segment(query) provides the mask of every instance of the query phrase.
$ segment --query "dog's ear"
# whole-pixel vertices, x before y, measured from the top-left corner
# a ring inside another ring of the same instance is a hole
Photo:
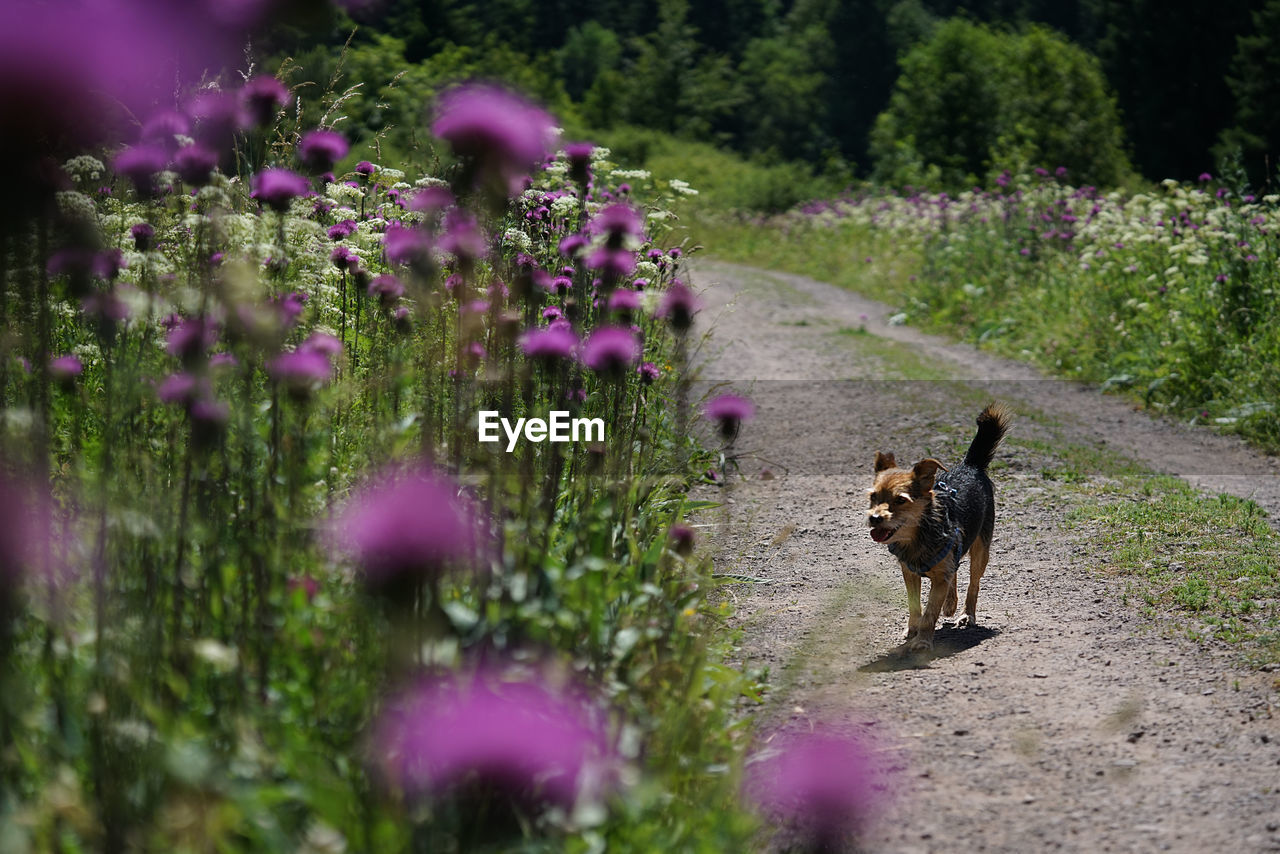
[[[937,471],[945,468],[937,459],[927,458],[916,463],[912,469],[913,478],[912,493],[920,495],[932,489]]]
[[[896,464],[894,453],[884,454],[877,452],[875,459],[874,471],[878,473],[884,470],[895,468]]]

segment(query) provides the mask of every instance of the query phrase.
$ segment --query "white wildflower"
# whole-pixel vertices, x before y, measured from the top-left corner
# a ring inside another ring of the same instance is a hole
[[[553,200],[550,206],[550,210],[553,216],[562,217],[567,217],[573,214],[579,208],[579,200],[572,196],[560,196]]]
[[[354,187],[344,183],[327,183],[325,190],[325,194],[336,201],[341,202],[358,202],[364,195],[363,190],[359,187]]]
[[[226,673],[234,671],[238,664],[238,655],[236,649],[211,638],[206,638],[195,641],[192,646],[192,650],[196,657],[211,665],[217,672]]]
[[[698,191],[691,188],[687,182],[677,179],[670,179],[669,186],[672,191],[682,195],[693,196],[698,195]]]
[[[502,240],[504,246],[513,247],[518,251],[523,252],[529,252],[532,248],[532,241],[529,235],[519,229],[511,228],[504,232]]]
[[[92,221],[96,215],[96,207],[92,199],[82,193],[74,191],[61,191],[56,194],[56,200],[59,210],[66,218],[81,221]]]
[[[104,164],[96,158],[86,155],[81,155],[68,160],[63,167],[64,171],[75,181],[98,181],[105,170]]]
[[[609,177],[615,180],[622,181],[633,181],[647,180],[651,177],[651,173],[647,170],[639,169],[632,169],[628,170],[620,169],[616,169],[609,172]]]

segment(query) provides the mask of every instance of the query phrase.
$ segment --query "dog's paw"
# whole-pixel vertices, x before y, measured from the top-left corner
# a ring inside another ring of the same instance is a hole
[[[933,643],[931,639],[917,636],[903,644],[902,647],[907,653],[914,653],[931,652],[933,649]]]
[[[955,626],[958,629],[964,629],[972,627],[976,627],[976,615],[971,615],[966,613],[957,620]]]

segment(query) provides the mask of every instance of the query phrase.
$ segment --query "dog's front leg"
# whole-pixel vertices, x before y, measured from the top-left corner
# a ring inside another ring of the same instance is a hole
[[[907,592],[909,615],[907,630],[904,640],[909,641],[916,637],[919,631],[921,618],[921,576],[907,568],[903,563],[901,568]]]
[[[945,562],[927,573],[931,583],[928,603],[919,619],[917,632],[914,638],[906,642],[907,649],[912,652],[929,651],[933,649],[933,637],[937,621],[943,608],[951,583]],[[917,588],[916,600],[918,609],[920,580],[916,580]]]

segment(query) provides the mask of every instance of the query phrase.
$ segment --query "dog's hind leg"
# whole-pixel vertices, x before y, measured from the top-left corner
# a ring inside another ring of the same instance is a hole
[[[942,612],[944,616],[949,617],[953,616],[957,610],[958,602],[958,594],[957,590],[958,582],[958,573],[952,573],[949,577],[949,585],[946,597],[943,606]]]
[[[973,543],[969,552],[970,566],[970,576],[966,595],[965,614],[957,624],[962,627],[976,625],[976,604],[980,586],[980,581],[989,560],[989,540],[980,536]]]
[[[904,563],[901,568],[907,592],[909,616],[907,631],[905,635],[905,640],[910,640],[918,634],[921,617],[921,576],[907,568]]]

